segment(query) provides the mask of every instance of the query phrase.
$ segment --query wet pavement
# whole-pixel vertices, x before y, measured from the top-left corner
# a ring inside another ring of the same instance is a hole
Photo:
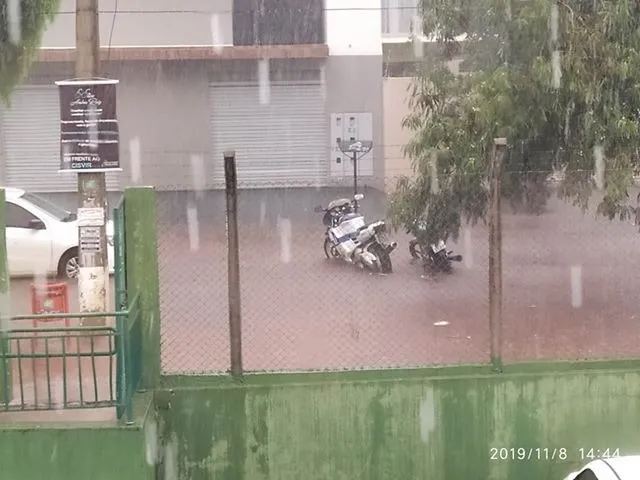
[[[239,202],[243,353],[244,368],[251,371],[279,371],[403,367],[489,362],[488,275],[488,230],[483,224],[465,230],[452,248],[466,257],[452,275],[434,280],[422,278],[420,266],[411,263],[406,235],[391,235],[400,244],[392,256],[395,272],[386,276],[377,276],[326,260],[322,251],[323,227],[313,206],[337,195],[320,191],[316,194],[288,192],[271,196],[264,192],[241,192]],[[594,208],[584,216],[579,210],[552,197],[547,211],[541,215],[516,215],[506,208],[503,215],[503,359],[508,362],[547,359],[617,358],[640,355],[640,319],[637,292],[640,287],[637,228],[629,223],[595,218]],[[213,195],[197,200],[177,196],[170,202],[166,196],[158,201],[162,328],[162,360],[164,372],[220,372],[229,369],[227,262],[223,197]],[[383,214],[383,202],[369,196],[362,209],[372,221]],[[186,211],[190,201],[198,214],[195,222],[188,223]]]

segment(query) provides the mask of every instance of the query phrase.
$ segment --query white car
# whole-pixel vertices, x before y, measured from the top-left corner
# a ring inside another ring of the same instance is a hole
[[[76,215],[40,196],[15,188],[6,188],[5,220],[9,275],[13,277],[24,276],[32,276],[36,274],[55,275],[70,279],[77,278],[79,269],[78,252],[79,231]],[[113,235],[114,229],[112,221],[108,221],[106,226],[108,241],[109,270],[113,274],[114,262]]]
[[[610,458],[603,458],[591,461],[581,470],[570,474],[563,480],[635,480],[640,478],[640,455],[635,456],[625,456]]]

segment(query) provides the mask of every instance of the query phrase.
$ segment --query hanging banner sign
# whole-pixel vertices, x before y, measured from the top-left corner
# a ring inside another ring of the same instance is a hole
[[[59,88],[60,110],[60,171],[104,172],[106,171],[121,170],[119,158],[119,130],[116,111],[116,86],[120,81],[109,79],[97,79],[95,80],[67,80],[55,82]]]

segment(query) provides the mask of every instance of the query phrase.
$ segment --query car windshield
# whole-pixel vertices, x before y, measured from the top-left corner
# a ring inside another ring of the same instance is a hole
[[[60,221],[65,222],[71,221],[75,219],[75,215],[72,213],[46,199],[37,195],[30,193],[24,193],[21,198],[31,203],[42,210],[48,213]]]

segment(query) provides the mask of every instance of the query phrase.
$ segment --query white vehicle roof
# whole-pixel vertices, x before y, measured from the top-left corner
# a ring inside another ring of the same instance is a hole
[[[20,197],[26,193],[26,191],[25,190],[11,187],[0,187],[0,188],[4,188],[5,192],[5,195],[7,199],[16,199]]]
[[[626,456],[604,459],[597,459],[585,465],[581,471],[588,469],[592,470],[598,480],[637,480],[640,476],[640,454],[633,456]],[[575,472],[566,478],[571,479],[576,477],[579,472]]]

